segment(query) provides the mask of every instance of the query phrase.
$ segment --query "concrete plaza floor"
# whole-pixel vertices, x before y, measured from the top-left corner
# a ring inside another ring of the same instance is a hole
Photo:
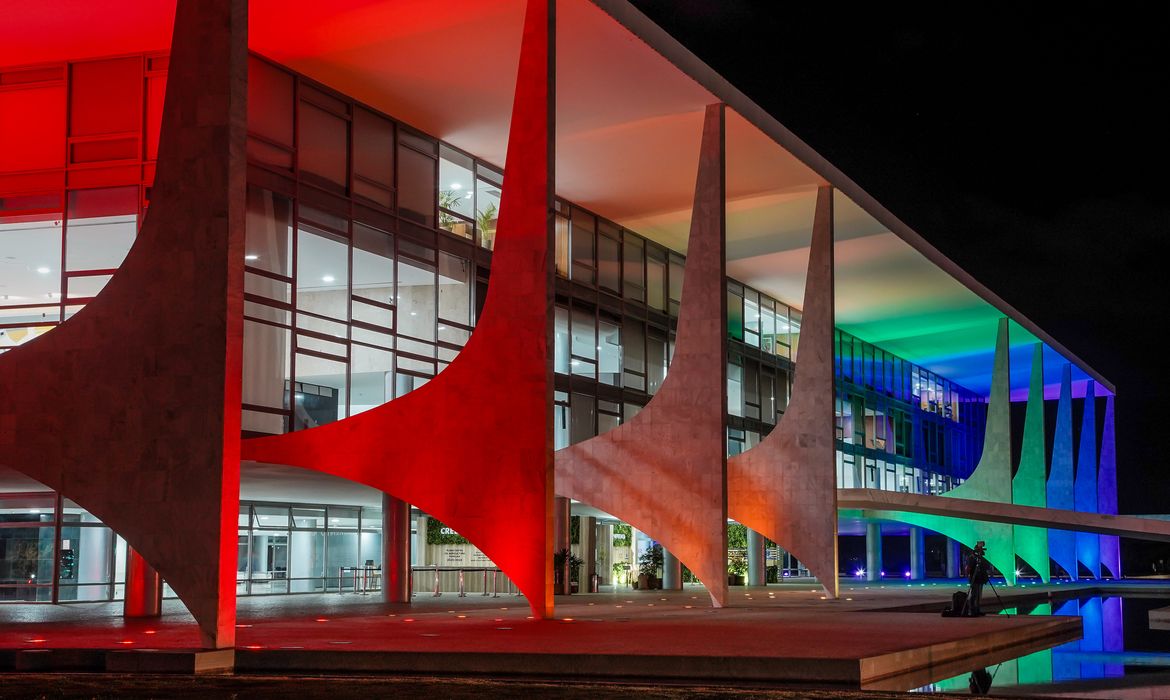
[[[816,584],[799,582],[756,588],[732,588],[731,606],[713,610],[704,589],[695,585],[683,591],[620,591],[559,597],[555,620],[534,620],[524,598],[418,594],[411,605],[381,603],[376,595],[320,594],[240,598],[235,665],[236,673],[369,673],[473,675],[565,679],[668,679],[687,682],[794,683],[902,690],[1079,637],[1080,621],[1076,618],[990,616],[978,619],[941,618],[937,613],[960,586],[959,582],[844,584],[840,599],[828,600]],[[177,601],[166,601],[161,619],[123,620],[119,603],[48,605],[0,605],[0,668],[36,668],[55,656],[81,666],[95,661],[65,655],[64,649],[118,654],[121,659],[143,660],[168,651],[193,650],[199,645],[194,621]],[[1000,588],[1006,602],[1080,590],[1084,586],[1055,585]]]

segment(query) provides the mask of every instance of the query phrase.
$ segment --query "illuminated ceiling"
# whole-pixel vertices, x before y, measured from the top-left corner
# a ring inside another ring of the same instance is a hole
[[[489,161],[503,165],[524,5],[522,0],[451,0],[438,6],[428,0],[250,0],[250,48]],[[719,99],[588,0],[558,1],[557,181],[559,194],[677,250],[685,250],[703,106]],[[838,326],[983,393],[988,389],[996,319],[1003,314],[961,280],[966,274],[951,265],[945,271],[925,256],[938,254],[904,226],[895,233],[846,197],[837,196]],[[799,308],[803,303],[803,282],[815,189],[827,180],[763,132],[760,119],[730,112],[727,129],[728,227],[728,274]],[[36,3],[17,4],[0,27],[0,65],[15,65],[166,48],[174,2],[122,0],[116,3],[56,2],[52,14]],[[1026,318],[1013,315],[1013,388],[1025,386],[1032,335]],[[1046,381],[1053,385],[1065,360],[1048,347]],[[801,157],[811,164],[820,160],[806,146]],[[865,207],[889,223],[873,203]],[[1074,375],[1082,384],[1087,375],[1078,368]]]

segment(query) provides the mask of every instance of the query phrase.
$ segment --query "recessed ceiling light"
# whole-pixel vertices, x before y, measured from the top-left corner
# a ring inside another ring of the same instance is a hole
[[[35,269],[40,274],[47,274],[51,271],[49,267],[42,266]]]
[[[410,314],[412,316],[416,316],[417,314],[417,312],[411,311]]]
[[[245,260],[252,261],[256,260],[260,257],[259,256],[255,254],[249,254],[245,255]]]
[[[325,282],[330,283],[335,281],[335,277],[331,275],[326,275],[322,277],[322,281]]]
[[[447,329],[446,328],[445,326],[440,325],[439,327],[438,325],[438,330],[442,331]]]
[[[451,184],[451,189],[454,190],[458,190],[462,189],[462,184],[457,182]]]

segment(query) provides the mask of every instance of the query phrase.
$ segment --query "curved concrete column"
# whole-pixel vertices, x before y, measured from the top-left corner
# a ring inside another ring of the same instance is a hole
[[[980,460],[969,478],[961,485],[943,494],[942,498],[949,498],[1008,504],[1012,504],[1012,494],[1009,351],[1008,320],[1001,317],[998,326],[983,451]],[[897,513],[893,518],[910,524],[922,526],[972,547],[981,540],[987,543],[987,559],[1003,574],[1008,585],[1014,585],[1016,579],[1013,525],[1000,522],[965,519],[916,513]]]
[[[529,0],[524,24],[515,98],[507,152],[507,184],[503,189],[490,288],[480,323],[463,349],[443,372],[422,387],[398,399],[352,417],[309,430],[243,441],[244,459],[310,468],[369,485],[419,507],[469,538],[519,586],[537,617],[550,616],[553,610],[552,457],[552,269],[550,263],[553,228],[555,4],[552,0]]]
[[[1063,367],[1049,474],[1047,484],[1047,507],[1056,509],[1074,510],[1074,489],[1073,430],[1071,383],[1071,365],[1067,364]],[[1074,532],[1050,529],[1048,535],[1050,558],[1074,580],[1079,579],[1075,548],[1076,536]]]
[[[1047,502],[1045,487],[1046,465],[1046,442],[1044,420],[1043,344],[1037,343],[1034,348],[1019,467],[1012,481],[1012,502],[1021,505],[1045,507]],[[1037,572],[1046,584],[1050,579],[1050,569],[1047,534],[1046,529],[1013,525],[1016,553]]]
[[[1079,441],[1074,488],[1075,510],[1088,513],[1098,513],[1097,450],[1095,395],[1095,382],[1088,380],[1086,388]],[[1100,537],[1095,533],[1077,532],[1076,537],[1076,552],[1077,560],[1088,569],[1094,579],[1100,579]]]
[[[1116,454],[1114,419],[1114,395],[1109,395],[1106,400],[1104,423],[1101,440],[1098,473],[1098,512],[1102,514],[1114,515],[1118,514],[1117,497]],[[1121,578],[1119,539],[1116,535],[1100,535],[1100,562],[1114,578]]]
[[[630,421],[606,433],[556,452],[557,493],[596,506],[649,534],[686,565],[705,584],[715,606],[723,606],[727,591],[726,556],[726,353],[724,105],[706,107],[675,352],[667,377],[651,402]]]
[[[730,517],[765,536],[791,553],[816,576],[830,597],[839,593],[834,416],[834,347],[833,194],[830,186],[818,189],[805,290],[799,354],[790,404],[774,429],[756,447],[728,460],[728,501]]]
[[[178,0],[176,11],[156,175],[149,209],[136,240],[119,270],[96,299],[56,330],[0,356],[0,388],[21,401],[0,408],[0,465],[23,472],[79,503],[123,537],[168,582],[196,619],[206,647],[228,647],[234,644],[239,464],[241,347],[244,251],[247,3],[243,0]]]

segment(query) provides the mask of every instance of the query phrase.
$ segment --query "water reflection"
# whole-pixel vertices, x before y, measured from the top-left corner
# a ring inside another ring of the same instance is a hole
[[[1116,678],[1170,667],[1170,630],[1150,629],[1149,610],[1170,605],[1170,599],[1111,596],[1093,596],[1005,608],[1000,614],[1080,616],[1084,630],[1082,639],[937,682],[919,689],[924,692],[944,692],[969,691],[976,694],[990,682],[992,693],[1010,686],[1029,686],[1075,681]]]

